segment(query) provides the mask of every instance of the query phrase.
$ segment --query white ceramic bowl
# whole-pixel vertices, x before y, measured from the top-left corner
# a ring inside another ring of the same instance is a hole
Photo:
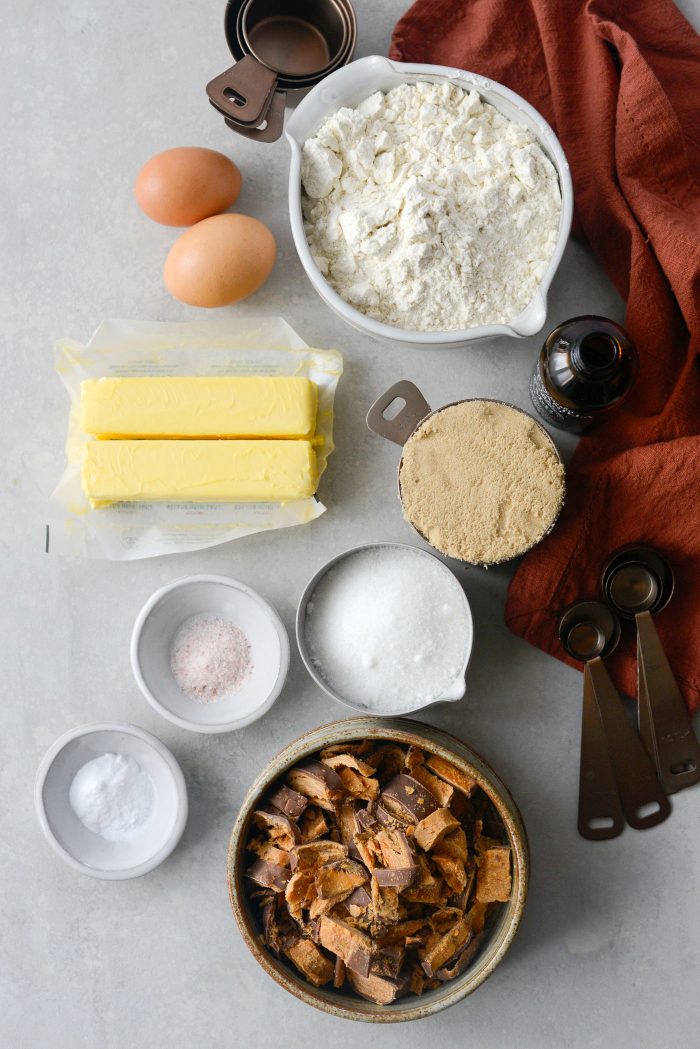
[[[289,207],[292,232],[297,252],[311,283],[328,306],[352,327],[374,338],[424,347],[451,347],[503,335],[515,337],[531,336],[541,330],[546,320],[548,290],[562,257],[570,233],[573,211],[573,189],[566,156],[553,131],[540,114],[525,100],[504,86],[473,73],[441,66],[397,63],[380,56],[371,56],[353,62],[331,74],[317,85],[299,104],[285,127],[292,154],[289,181]],[[304,232],[301,202],[301,151],[305,140],[316,132],[325,119],[342,107],[354,107],[376,90],[387,91],[403,83],[415,83],[420,81],[447,82],[468,90],[475,89],[483,99],[510,119],[527,127],[532,133],[557,170],[562,198],[562,209],[556,246],[538,291],[524,311],[509,324],[492,324],[468,329],[438,332],[409,331],[387,325],[366,316],[346,302],[330,285],[315,264]]]
[[[42,830],[54,850],[73,868],[92,877],[108,880],[122,880],[137,877],[154,869],[174,850],[182,835],[187,820],[188,804],[185,781],[179,765],[168,749],[153,735],[131,724],[101,723],[74,728],[59,738],[46,753],[39,766],[35,787],[35,805]],[[155,803],[152,815],[140,833],[129,841],[108,841],[85,827],[72,810],[69,800],[69,790],[74,777],[82,765],[106,753],[115,753],[131,756],[152,779],[155,791]]]
[[[378,717],[394,718],[408,716],[437,703],[456,702],[464,696],[466,691],[466,676],[473,648],[473,618],[467,597],[458,579],[451,570],[439,557],[427,550],[407,544],[391,543],[372,543],[349,549],[329,560],[316,572],[305,587],[298,604],[296,618],[296,635],[299,652],[306,668],[316,684],[332,698],[356,711]],[[399,712],[391,711],[370,710],[362,703],[338,691],[324,673],[324,669],[314,661],[307,637],[307,620],[309,607],[313,602],[314,594],[318,586],[328,573],[340,562],[368,550],[385,549],[410,551],[420,558],[428,558],[440,566],[443,571],[446,585],[458,595],[465,611],[465,637],[464,658],[459,674],[451,686],[435,699],[417,703],[411,710]]]
[[[179,579],[155,592],[146,603],[136,619],[131,640],[131,665],[138,685],[148,702],[167,719],[180,727],[204,733],[220,733],[242,728],[261,717],[273,704],[283,688],[289,665],[289,642],[284,626],[276,612],[259,594],[241,582],[227,577],[214,575],[194,575]],[[171,672],[170,653],[172,643],[180,628],[192,617],[211,613],[231,622],[246,634],[251,646],[253,670],[238,692],[210,703],[197,703],[182,693]]]

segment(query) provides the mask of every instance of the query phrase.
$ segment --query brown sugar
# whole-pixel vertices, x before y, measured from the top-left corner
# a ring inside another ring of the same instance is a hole
[[[399,479],[405,517],[436,549],[449,556],[478,565],[498,562],[520,555],[541,539],[557,518],[564,496],[564,468],[544,430],[529,415],[509,406],[486,400],[461,401],[432,414],[416,430],[404,447]]]

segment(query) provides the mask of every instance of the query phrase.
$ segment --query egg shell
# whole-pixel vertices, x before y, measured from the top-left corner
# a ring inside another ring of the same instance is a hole
[[[178,227],[189,226],[205,218],[224,211],[233,204],[239,195],[242,183],[241,172],[230,159],[217,151],[200,147],[180,147],[167,150],[152,157],[139,172],[134,189],[137,202],[146,215],[158,223]]]
[[[263,284],[272,270],[276,255],[276,244],[274,236],[264,224],[255,218],[239,214],[224,214],[207,218],[190,228],[175,241],[166,259],[163,274],[166,287],[175,298],[186,304],[202,307],[220,307],[245,299]]]

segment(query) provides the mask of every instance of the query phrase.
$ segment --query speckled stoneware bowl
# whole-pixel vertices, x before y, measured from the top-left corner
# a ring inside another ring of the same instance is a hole
[[[528,889],[529,853],[526,834],[518,808],[506,787],[483,759],[458,739],[430,725],[407,720],[358,717],[321,726],[289,744],[264,768],[247,793],[232,830],[227,857],[227,875],[231,905],[240,931],[250,951],[261,966],[275,981],[300,1000],[334,1016],[367,1022],[388,1023],[419,1019],[441,1011],[473,992],[487,979],[502,960],[513,940],[520,924]],[[313,987],[286,961],[279,959],[264,946],[256,917],[249,903],[244,874],[246,865],[245,848],[251,815],[268,789],[290,767],[326,746],[364,739],[384,740],[421,747],[452,762],[474,779],[491,799],[506,829],[512,851],[513,885],[510,902],[504,904],[485,944],[473,963],[462,975],[419,997],[409,996],[387,1006],[379,1006],[344,991]]]

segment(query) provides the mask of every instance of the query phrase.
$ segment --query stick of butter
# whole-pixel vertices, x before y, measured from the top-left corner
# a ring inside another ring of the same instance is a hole
[[[93,507],[117,501],[178,501],[215,502],[288,501],[309,497],[315,492],[318,481],[316,454],[310,441],[304,440],[131,440],[89,441],[85,446],[82,464],[82,486]]]
[[[103,438],[138,438],[269,437],[308,438],[315,434],[317,407],[317,387],[310,379],[298,376],[258,376],[202,377],[154,376],[150,377],[105,378],[85,380],[81,383],[81,428],[88,434]]]

